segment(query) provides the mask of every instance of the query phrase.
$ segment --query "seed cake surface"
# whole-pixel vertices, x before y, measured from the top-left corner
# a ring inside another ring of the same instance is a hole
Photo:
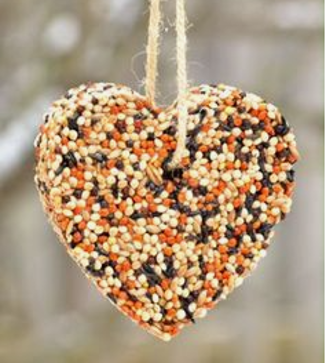
[[[70,90],[49,109],[35,142],[36,158],[36,182],[43,205],[56,232],[70,254],[87,276],[116,307],[148,331],[164,340],[168,340],[179,332],[182,327],[206,315],[207,311],[239,285],[265,255],[273,233],[273,227],[283,219],[290,210],[294,185],[293,165],[298,159],[295,138],[288,124],[277,108],[255,95],[224,85],[213,86],[203,85],[190,89],[187,98],[189,116],[186,150],[181,164],[172,171],[169,166],[177,141],[177,113],[175,105],[165,109],[154,107],[142,96],[125,86],[105,83],[91,83]]]

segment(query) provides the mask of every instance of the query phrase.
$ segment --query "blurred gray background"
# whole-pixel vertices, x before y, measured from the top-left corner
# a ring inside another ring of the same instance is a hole
[[[90,80],[120,82],[142,91],[147,31],[148,5],[146,0],[0,0],[0,334],[0,361],[50,362],[54,361],[137,362],[323,362],[323,57],[323,0],[186,0],[189,22],[189,75],[192,84],[222,82],[255,92],[279,106],[295,130],[302,159],[297,166],[297,186],[292,213],[277,230],[276,237],[267,257],[250,279],[206,318],[184,332],[169,344],[161,342],[145,333],[116,311],[83,276],[58,242],[43,214],[33,182],[33,142],[42,114],[51,102],[68,88]],[[160,104],[168,104],[176,97],[175,66],[174,0],[164,2],[165,17],[160,66]]]

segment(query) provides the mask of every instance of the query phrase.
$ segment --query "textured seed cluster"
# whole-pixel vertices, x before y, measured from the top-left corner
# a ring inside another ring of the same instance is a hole
[[[177,168],[171,169],[170,162],[176,147],[177,133],[177,113],[175,105],[163,110],[150,104],[144,97],[124,86],[104,83],[93,83],[72,89],[63,97],[54,103],[46,115],[35,142],[36,154],[36,182],[45,209],[56,231],[69,253],[103,294],[109,298],[118,308],[145,329],[164,340],[168,340],[179,332],[182,327],[204,316],[206,312],[238,286],[264,256],[269,245],[273,227],[283,219],[290,210],[294,181],[293,165],[298,159],[295,139],[286,121],[275,107],[255,95],[224,85],[213,86],[203,85],[189,90],[187,101],[189,115],[186,148],[182,162]]]

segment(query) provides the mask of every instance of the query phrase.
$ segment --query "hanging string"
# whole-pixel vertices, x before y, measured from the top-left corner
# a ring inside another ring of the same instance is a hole
[[[177,106],[178,114],[178,136],[176,149],[171,162],[170,167],[176,167],[181,162],[185,148],[186,141],[188,112],[186,102],[186,95],[188,86],[187,77],[186,52],[187,48],[186,27],[185,0],[176,0],[176,24],[177,42],[176,46],[177,58],[177,72],[178,94]]]
[[[186,51],[187,49],[186,26],[185,0],[176,0],[176,28],[177,40],[176,44],[177,64],[177,73],[178,95],[177,103],[178,119],[178,132],[177,145],[170,165],[171,169],[177,167],[181,162],[185,148],[186,141],[188,112],[186,102],[186,96],[188,84],[187,79]],[[157,62],[159,50],[160,22],[161,22],[160,5],[160,0],[150,0],[150,14],[147,51],[146,78],[145,83],[146,95],[151,102],[155,105],[157,70]]]
[[[160,0],[149,0],[150,4],[150,14],[148,34],[148,43],[146,53],[147,53],[146,72],[145,89],[147,98],[155,105],[156,90],[157,68],[157,64],[159,48],[160,26],[161,19],[160,8]]]

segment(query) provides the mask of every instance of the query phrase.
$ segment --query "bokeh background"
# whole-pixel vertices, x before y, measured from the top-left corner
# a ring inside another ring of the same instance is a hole
[[[297,167],[297,188],[292,212],[284,223],[279,227],[269,254],[252,277],[227,300],[196,325],[187,329],[170,344],[162,343],[137,328],[110,305],[82,275],[76,265],[71,262],[46,221],[33,182],[33,141],[43,113],[51,101],[70,87],[89,80],[120,82],[139,90],[143,89],[145,49],[147,35],[148,3],[144,0],[0,0],[0,321],[0,361],[53,362],[95,361],[103,362],[323,362],[323,354],[323,64],[323,0],[187,0],[189,26],[189,74],[192,84],[222,82],[255,92],[279,106],[295,130],[302,158]],[[164,1],[165,14],[160,66],[160,104],[168,104],[176,97],[175,64],[174,0]]]

